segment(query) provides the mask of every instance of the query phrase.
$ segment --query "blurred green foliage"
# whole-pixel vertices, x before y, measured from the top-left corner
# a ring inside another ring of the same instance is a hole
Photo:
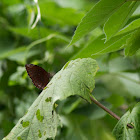
[[[113,21],[117,18],[116,14],[111,15],[111,16],[104,26],[105,21],[103,21],[94,29],[84,37],[80,36],[81,40],[69,47],[67,47],[70,42],[76,28],[83,17],[97,1],[85,0],[40,0],[39,5],[41,14],[41,18],[34,29],[31,28],[38,14],[37,8],[33,0],[1,0],[0,3],[0,139],[7,135],[17,122],[24,114],[37,97],[40,92],[32,83],[25,70],[25,64],[30,63],[36,64],[42,67],[52,74],[54,74],[59,71],[66,62],[72,59],[90,57],[96,59],[100,68],[96,76],[96,87],[93,92],[93,94],[97,99],[99,101],[119,115],[122,116],[127,110],[135,105],[140,99],[140,30],[139,32],[140,24],[140,6],[135,7],[129,16],[124,15],[126,21],[120,24],[121,20]],[[90,104],[85,101],[74,96],[60,102],[58,101],[59,106],[57,111],[61,118],[63,127],[59,128],[56,139],[59,140],[106,140],[115,140],[111,133],[117,121],[112,118],[94,104]],[[115,23],[117,27],[111,28]],[[108,41],[105,44],[105,36]],[[121,8],[118,13],[122,10]]]

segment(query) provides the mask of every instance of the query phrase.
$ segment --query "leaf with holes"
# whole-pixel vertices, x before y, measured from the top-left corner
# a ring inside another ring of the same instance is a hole
[[[47,86],[38,97],[31,106],[26,114],[19,120],[17,124],[11,131],[8,136],[3,139],[4,140],[40,140],[45,140],[48,138],[53,138],[56,136],[57,128],[61,124],[59,119],[59,115],[57,114],[55,110],[56,106],[55,102],[58,100],[62,100],[72,95],[78,95],[90,102],[90,95],[95,85],[94,77],[98,68],[96,61],[90,58],[86,58],[88,59],[77,59],[73,61],[68,62],[52,79]]]

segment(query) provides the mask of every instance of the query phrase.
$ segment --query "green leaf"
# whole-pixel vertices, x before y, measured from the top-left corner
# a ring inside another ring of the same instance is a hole
[[[106,35],[106,41],[107,41],[115,35],[126,23],[134,11],[137,7],[139,3],[137,2],[132,2],[130,1],[125,3],[121,6],[122,7],[118,9],[117,12],[114,13],[105,24],[104,29],[104,31]]]
[[[132,110],[132,111],[129,110],[119,121],[115,127],[113,131],[113,133],[115,136],[117,140],[139,140],[140,136],[140,103],[138,103]],[[134,126],[134,128],[132,129],[128,128],[127,125],[128,123]]]
[[[139,28],[140,28],[140,18],[138,19],[137,19],[133,21],[129,24],[119,31],[116,35],[125,34],[133,31]]]
[[[140,48],[140,29],[139,29],[137,30],[136,30],[128,40],[126,45],[125,54],[127,57],[129,55],[130,56],[134,55]]]
[[[117,2],[114,0],[102,0],[100,1],[94,6],[93,7],[85,16],[82,20],[80,24],[79,24],[71,41],[69,45],[69,46],[73,44],[83,37],[85,35],[90,32],[94,29],[100,25],[112,15],[125,1],[123,0],[118,0]]]
[[[98,55],[105,53],[107,53],[122,49],[126,43],[127,39],[132,35],[130,34],[129,34],[125,36],[124,35],[116,36],[109,40],[108,42],[104,43],[104,40],[103,40],[105,36],[103,35],[102,35],[95,40],[95,39],[88,44],[76,54],[73,58],[77,58],[81,57],[79,58],[90,57],[94,58]]]
[[[40,137],[42,140],[46,140],[48,138],[53,138],[56,136],[57,128],[60,124],[59,115],[55,112],[54,107],[54,105],[57,100],[61,100],[66,98],[72,95],[78,95],[82,97],[86,100],[90,102],[91,102],[90,97],[92,91],[95,86],[95,84],[94,77],[98,68],[96,61],[90,58],[86,58],[88,59],[79,59],[72,61],[70,61],[68,65],[63,67],[52,79],[47,86],[42,92],[29,109],[27,113],[19,120],[17,124],[12,130],[7,137],[6,137],[2,140],[11,139],[16,139],[19,137],[24,140],[38,140]],[[27,122],[24,124],[28,127],[23,127],[23,122]]]

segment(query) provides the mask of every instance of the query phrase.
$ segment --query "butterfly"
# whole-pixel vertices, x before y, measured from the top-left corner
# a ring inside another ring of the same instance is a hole
[[[31,64],[27,64],[25,65],[26,69],[26,70],[34,85],[38,88],[42,90],[44,89],[49,82],[51,76],[50,73],[46,72],[44,69],[39,66]]]

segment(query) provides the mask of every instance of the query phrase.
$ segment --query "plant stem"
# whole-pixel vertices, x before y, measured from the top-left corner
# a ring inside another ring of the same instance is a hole
[[[108,113],[113,117],[118,120],[120,120],[120,117],[110,110],[103,105],[92,97],[89,98],[97,105]]]
[[[89,98],[98,106],[104,110],[108,113],[113,117],[118,120],[120,120],[120,117],[110,110],[103,105],[92,97]],[[133,129],[134,127],[130,124],[128,122],[127,127]]]

